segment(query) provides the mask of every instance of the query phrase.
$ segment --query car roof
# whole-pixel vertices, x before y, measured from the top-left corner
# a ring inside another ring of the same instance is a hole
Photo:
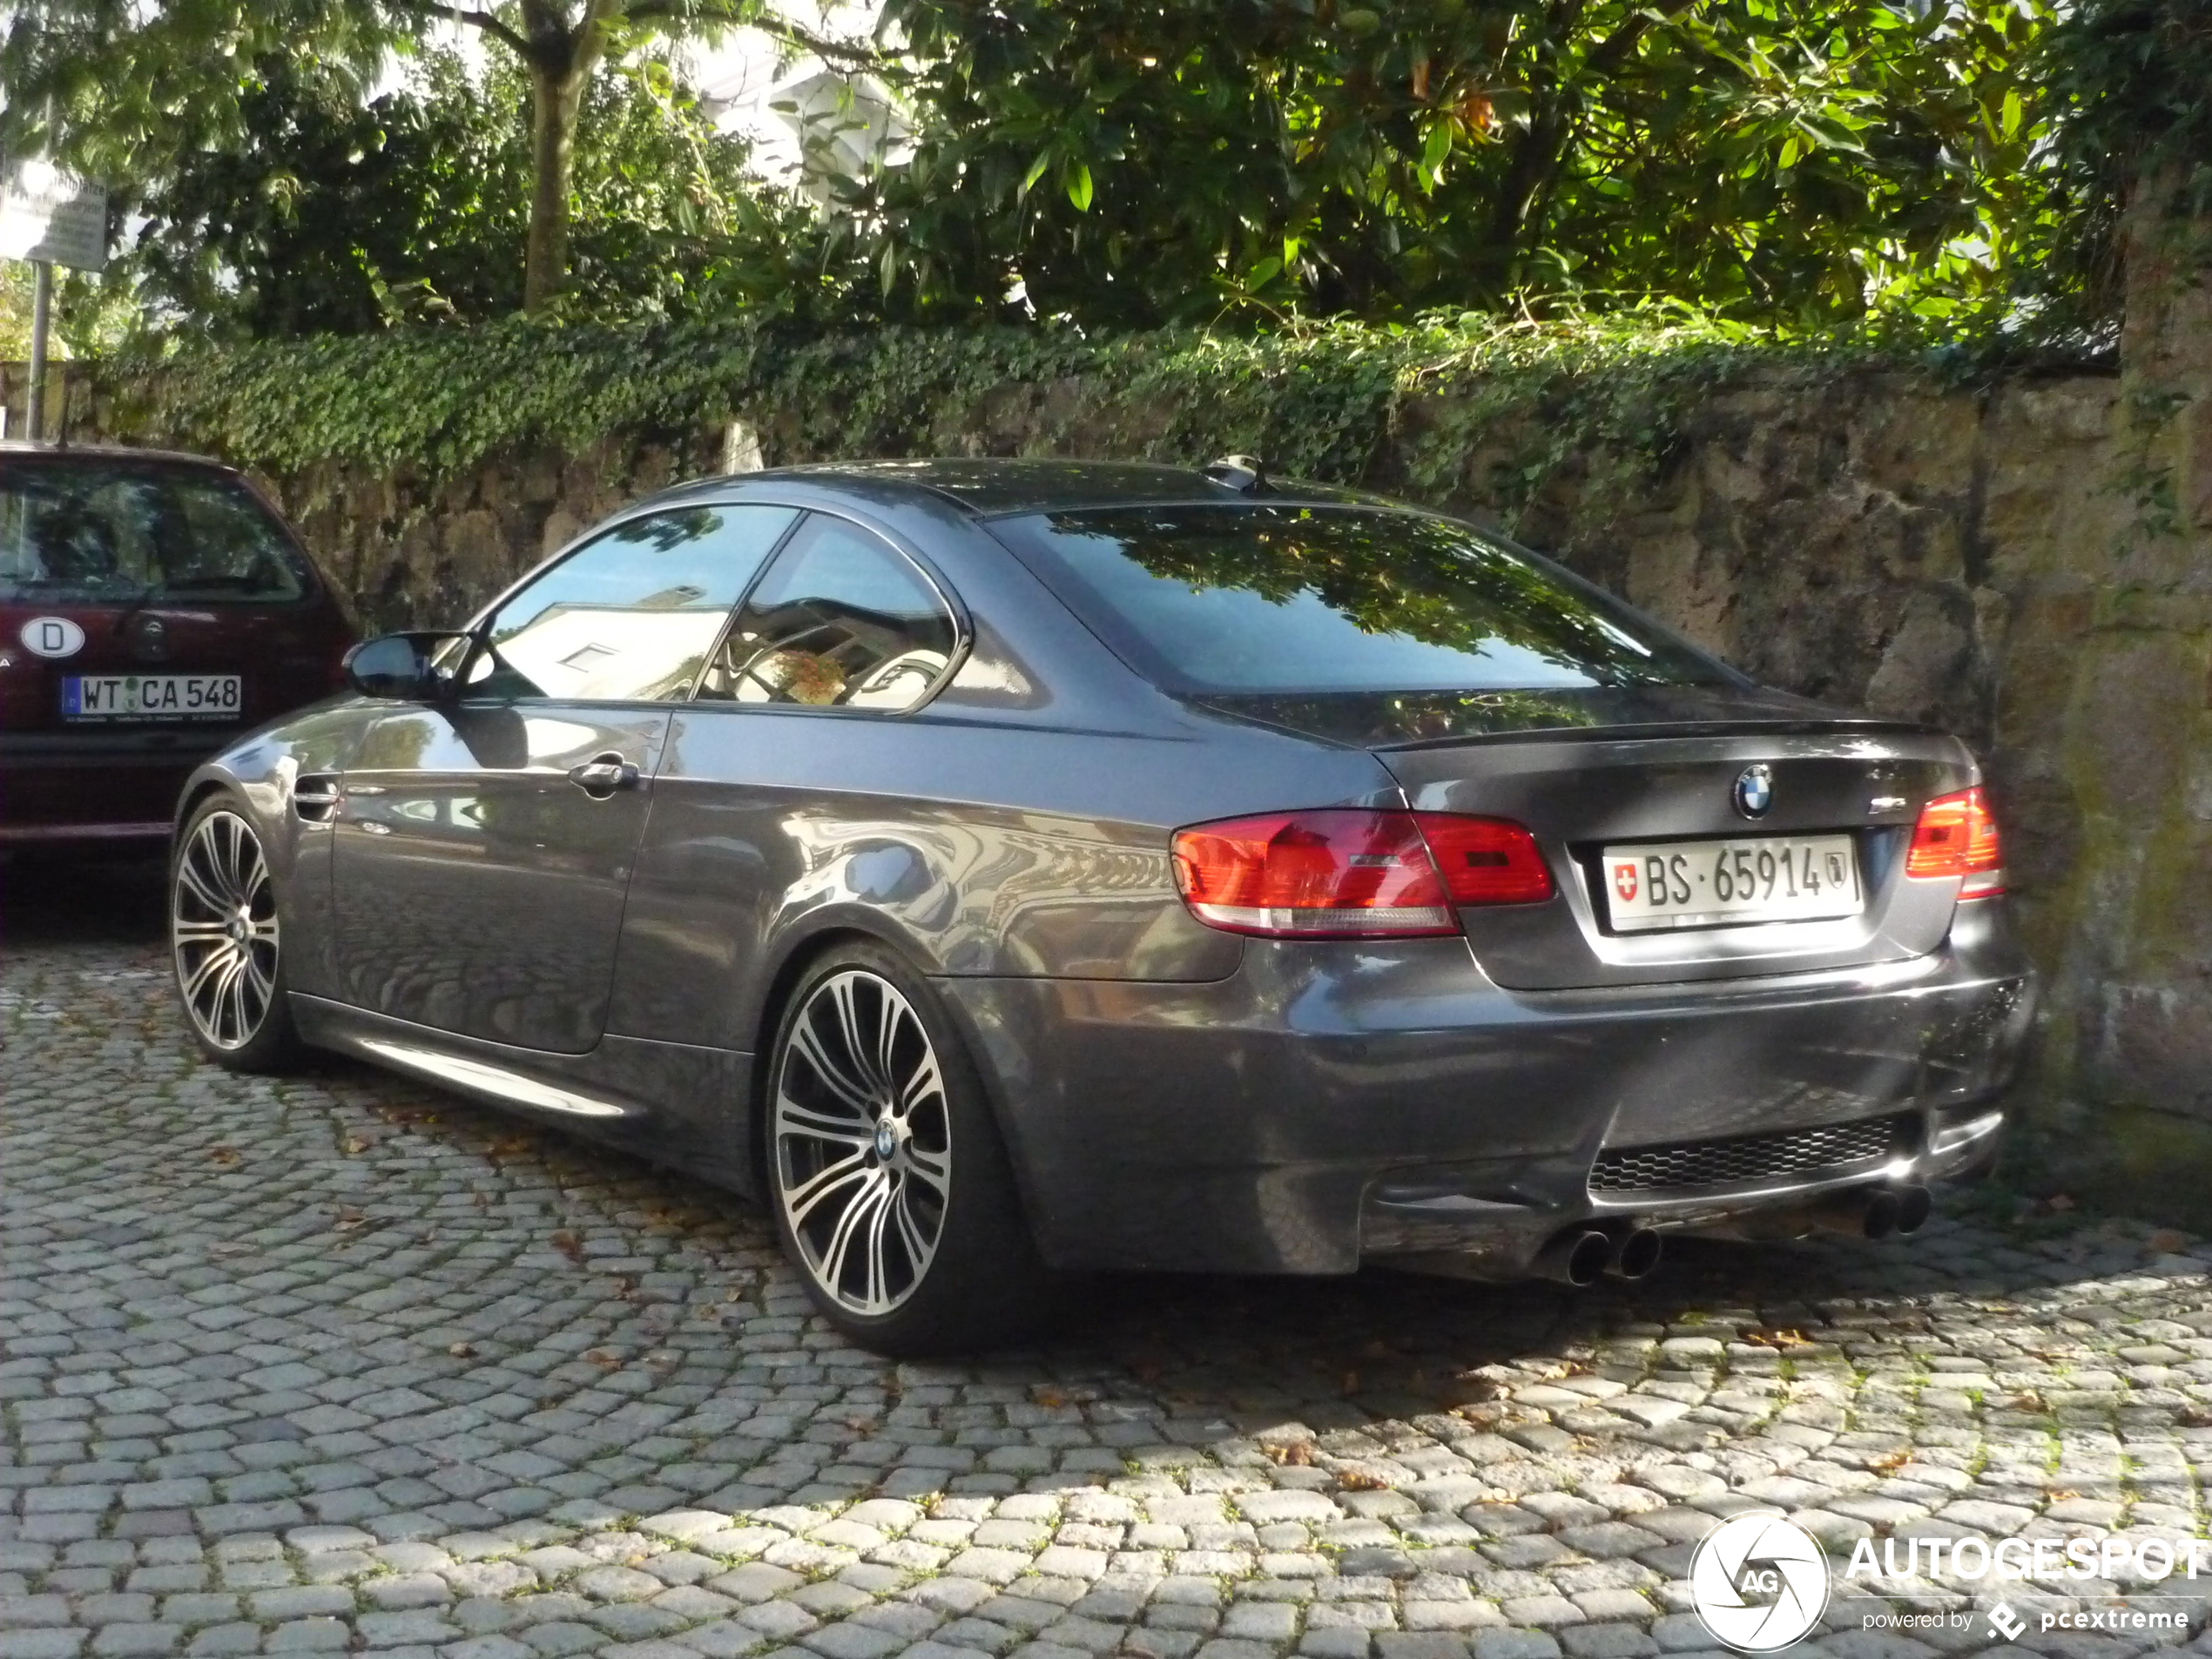
[[[1335,486],[1271,478],[1246,491],[1219,482],[1199,469],[1151,463],[1112,461],[995,458],[932,458],[819,463],[717,477],[677,487],[655,498],[660,503],[699,493],[720,493],[733,485],[752,486],[781,479],[833,488],[845,486],[873,497],[925,496],[954,503],[980,517],[1047,510],[1170,502],[1359,504],[1382,507],[1399,505],[1376,496]]]
[[[209,456],[185,452],[113,444],[57,444],[51,441],[20,439],[0,439],[0,462],[17,457],[34,457],[45,461],[127,461],[191,465],[227,472],[237,471],[233,464]]]

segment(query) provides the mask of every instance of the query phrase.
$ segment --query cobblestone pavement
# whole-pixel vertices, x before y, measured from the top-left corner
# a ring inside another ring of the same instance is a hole
[[[1089,1288],[1059,1337],[976,1365],[891,1365],[844,1345],[809,1314],[757,1215],[706,1188],[384,1076],[339,1067],[293,1082],[239,1080],[195,1062],[168,1000],[144,873],[0,870],[10,915],[1,961],[0,1659],[363,1651],[412,1659],[691,1659],[1144,1656],[1150,1659],[1600,1659],[1712,1646],[1687,1605],[1689,1551],[1720,1514],[1779,1505],[1836,1547],[1865,1535],[2198,1534],[2212,1459],[2212,1250],[2115,1223],[2050,1239],[1943,1222],[1908,1245],[1685,1251],[1638,1291],[1500,1290],[1374,1275],[1351,1283],[1131,1282]],[[1864,1629],[1871,1602],[1840,1575],[1819,1646],[1843,1655],[1906,1655],[1992,1646],[1984,1616],[1909,1637]],[[2087,1656],[2189,1639],[2204,1609],[2192,1598],[2190,1634],[2041,1634],[2041,1613],[2102,1606],[2014,1593],[2030,1649]],[[1957,1585],[1919,1581],[1915,1606],[1964,1606]]]

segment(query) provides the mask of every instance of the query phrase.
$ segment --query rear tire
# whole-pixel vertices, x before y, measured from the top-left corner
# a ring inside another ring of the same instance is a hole
[[[188,1027],[204,1055],[226,1069],[254,1075],[293,1070],[306,1056],[288,1007],[279,894],[261,842],[241,801],[220,792],[201,802],[185,822],[172,856],[167,886],[172,974]]]
[[[826,1319],[857,1344],[888,1356],[921,1356],[993,1345],[1015,1334],[1036,1314],[1048,1283],[1020,1206],[1009,1162],[974,1062],[928,981],[888,949],[858,942],[833,948],[808,968],[788,998],[769,1057],[761,1093],[765,1193],[782,1247]]]

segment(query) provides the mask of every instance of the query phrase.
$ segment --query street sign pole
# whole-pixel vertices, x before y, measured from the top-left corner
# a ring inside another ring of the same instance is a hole
[[[26,436],[34,442],[43,437],[52,286],[52,267],[51,262],[42,260],[33,262],[34,283],[32,323],[27,398]]]
[[[96,272],[105,265],[107,236],[107,201],[104,190],[41,160],[22,158],[0,164],[0,257],[21,259],[31,263],[35,275],[30,370],[26,401],[28,435],[34,442],[44,437],[44,409],[52,300],[52,266]]]

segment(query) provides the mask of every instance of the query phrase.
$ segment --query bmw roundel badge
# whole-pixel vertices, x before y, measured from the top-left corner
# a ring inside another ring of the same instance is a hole
[[[1735,807],[1744,818],[1754,819],[1764,816],[1773,803],[1773,780],[1770,768],[1764,764],[1756,764],[1746,768],[1736,780],[1732,792]]]

